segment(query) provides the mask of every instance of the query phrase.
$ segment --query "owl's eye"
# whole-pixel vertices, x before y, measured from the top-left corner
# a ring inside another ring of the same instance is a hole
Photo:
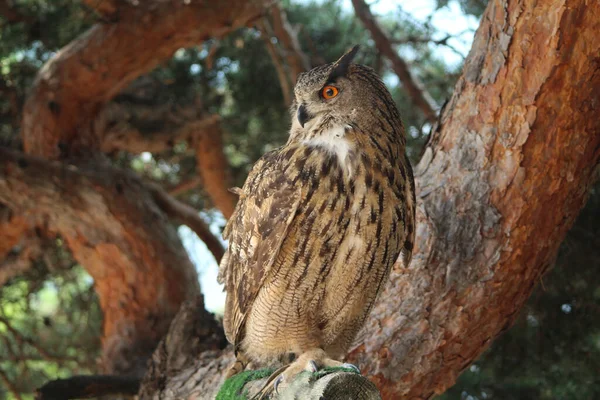
[[[329,85],[327,85],[322,89],[321,94],[322,97],[327,100],[331,99],[337,96],[339,92],[339,91],[336,87]]]

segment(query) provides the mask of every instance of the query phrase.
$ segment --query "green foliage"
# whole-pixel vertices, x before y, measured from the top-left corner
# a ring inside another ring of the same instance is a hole
[[[47,257],[44,265],[37,265],[24,276],[16,279],[0,288],[0,370],[19,392],[23,394],[23,398],[33,398],[33,390],[51,379],[68,377],[75,373],[89,373],[95,371],[95,360],[99,355],[99,341],[102,315],[93,286],[93,282],[87,273],[78,265],[73,265],[68,253],[64,253],[61,244],[57,242],[57,247],[52,255],[62,257],[56,264]],[[7,395],[0,384],[0,399]]]
[[[226,380],[221,387],[216,397],[216,400],[246,400],[248,396],[244,389],[245,384],[251,381],[265,378],[270,376],[275,371],[272,369],[262,369],[258,370],[249,370],[241,372]]]

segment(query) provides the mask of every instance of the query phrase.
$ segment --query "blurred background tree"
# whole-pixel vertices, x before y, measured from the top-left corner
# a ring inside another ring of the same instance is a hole
[[[416,163],[433,124],[411,99],[388,59],[384,58],[354,12],[350,1],[283,1],[284,16],[274,14],[256,26],[240,29],[220,40],[211,39],[198,46],[177,51],[172,59],[135,81],[112,100],[102,123],[117,133],[103,145],[112,162],[164,187],[169,193],[198,210],[217,237],[225,221],[226,206],[216,204],[218,198],[207,192],[207,178],[200,170],[202,143],[185,130],[191,124],[219,114],[223,151],[231,168],[232,183],[241,186],[251,165],[262,153],[285,143],[289,121],[285,91],[293,82],[293,67],[285,61],[291,50],[279,34],[277,17],[289,23],[309,66],[333,60],[354,44],[363,46],[359,62],[372,66],[385,78],[406,124],[410,157]],[[600,399],[600,278],[595,270],[600,261],[600,194],[597,188],[561,248],[557,262],[539,285],[515,325],[461,376],[456,385],[439,398],[448,399]],[[99,371],[96,361],[101,351],[102,314],[94,288],[94,281],[74,259],[60,237],[39,233],[30,241],[0,251],[6,257],[0,263],[0,398],[32,399],[34,390],[48,380]],[[0,0],[0,145],[21,149],[21,117],[26,94],[40,68],[50,57],[104,16],[76,0]],[[438,108],[450,97],[486,0],[439,0],[410,5],[406,2],[373,2],[371,6],[394,47]],[[199,273],[207,304],[218,314],[223,299],[215,280],[216,263],[202,242],[185,226],[178,229]],[[10,218],[10,212],[0,205],[0,226]],[[136,139],[126,142],[118,132],[137,133]],[[173,139],[171,132],[183,132]]]

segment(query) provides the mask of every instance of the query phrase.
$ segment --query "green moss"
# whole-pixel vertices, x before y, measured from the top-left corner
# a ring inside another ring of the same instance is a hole
[[[216,400],[247,400],[247,394],[243,389],[246,383],[251,381],[269,377],[274,371],[274,369],[260,369],[262,370],[250,371],[245,371],[237,374],[225,381],[216,397]]]

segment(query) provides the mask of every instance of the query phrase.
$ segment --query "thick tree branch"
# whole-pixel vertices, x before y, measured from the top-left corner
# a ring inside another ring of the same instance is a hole
[[[407,64],[397,53],[394,49],[389,39],[377,23],[368,6],[363,0],[352,0],[356,14],[371,34],[379,51],[387,58],[391,61],[393,70],[398,76],[413,102],[424,114],[426,119],[431,123],[435,122],[437,115],[435,103],[416,76],[411,73]]]
[[[103,332],[104,366],[107,371],[136,373],[141,374],[145,368],[145,361],[167,329],[172,318],[186,297],[200,293],[195,271],[171,223],[156,205],[147,187],[135,176],[100,163],[72,165],[44,161],[0,148],[0,202],[11,208],[15,214],[24,216],[31,226],[47,226],[48,230],[61,235],[72,252],[75,259],[84,266],[94,279],[104,316]],[[140,285],[144,287],[143,291],[135,289]]]
[[[220,37],[229,32],[244,25],[261,14],[265,0],[242,1],[236,0],[214,2],[169,0],[150,0],[138,3],[128,2],[119,8],[117,22],[98,23],[86,33],[57,53],[40,71],[24,107],[22,133],[26,152],[51,158],[61,157],[61,153],[76,153],[83,149],[99,147],[99,139],[89,131],[89,124],[104,104],[117,94],[130,82],[138,76],[152,69],[162,61],[170,58],[177,49],[197,45],[209,37]]]
[[[491,0],[483,17],[462,76],[442,117],[439,129],[415,171],[418,185],[418,237],[413,262],[409,267],[397,265],[366,324],[361,341],[348,356],[379,389],[384,399],[428,399],[452,385],[460,373],[485,350],[496,336],[509,327],[540,277],[553,261],[560,243],[585,201],[600,161],[600,122],[597,117],[600,100],[600,42],[596,39],[600,24],[600,3],[581,0],[558,4],[552,0]],[[227,365],[233,359],[230,352],[202,354],[194,365],[176,374],[163,373],[164,390],[154,393],[155,398],[214,398]]]
[[[509,327],[540,277],[554,260],[558,247],[586,200],[600,156],[600,121],[594,117],[598,109],[591,104],[600,100],[600,43],[594,38],[600,22],[600,3],[582,0],[559,4],[551,0],[513,2],[493,0],[489,4],[453,96],[442,115],[440,128],[416,169],[419,203],[418,248],[411,267],[396,270],[366,325],[367,338],[350,355],[381,389],[384,398],[429,398],[452,385],[459,374],[502,332]],[[586,82],[584,89],[576,82]]]

